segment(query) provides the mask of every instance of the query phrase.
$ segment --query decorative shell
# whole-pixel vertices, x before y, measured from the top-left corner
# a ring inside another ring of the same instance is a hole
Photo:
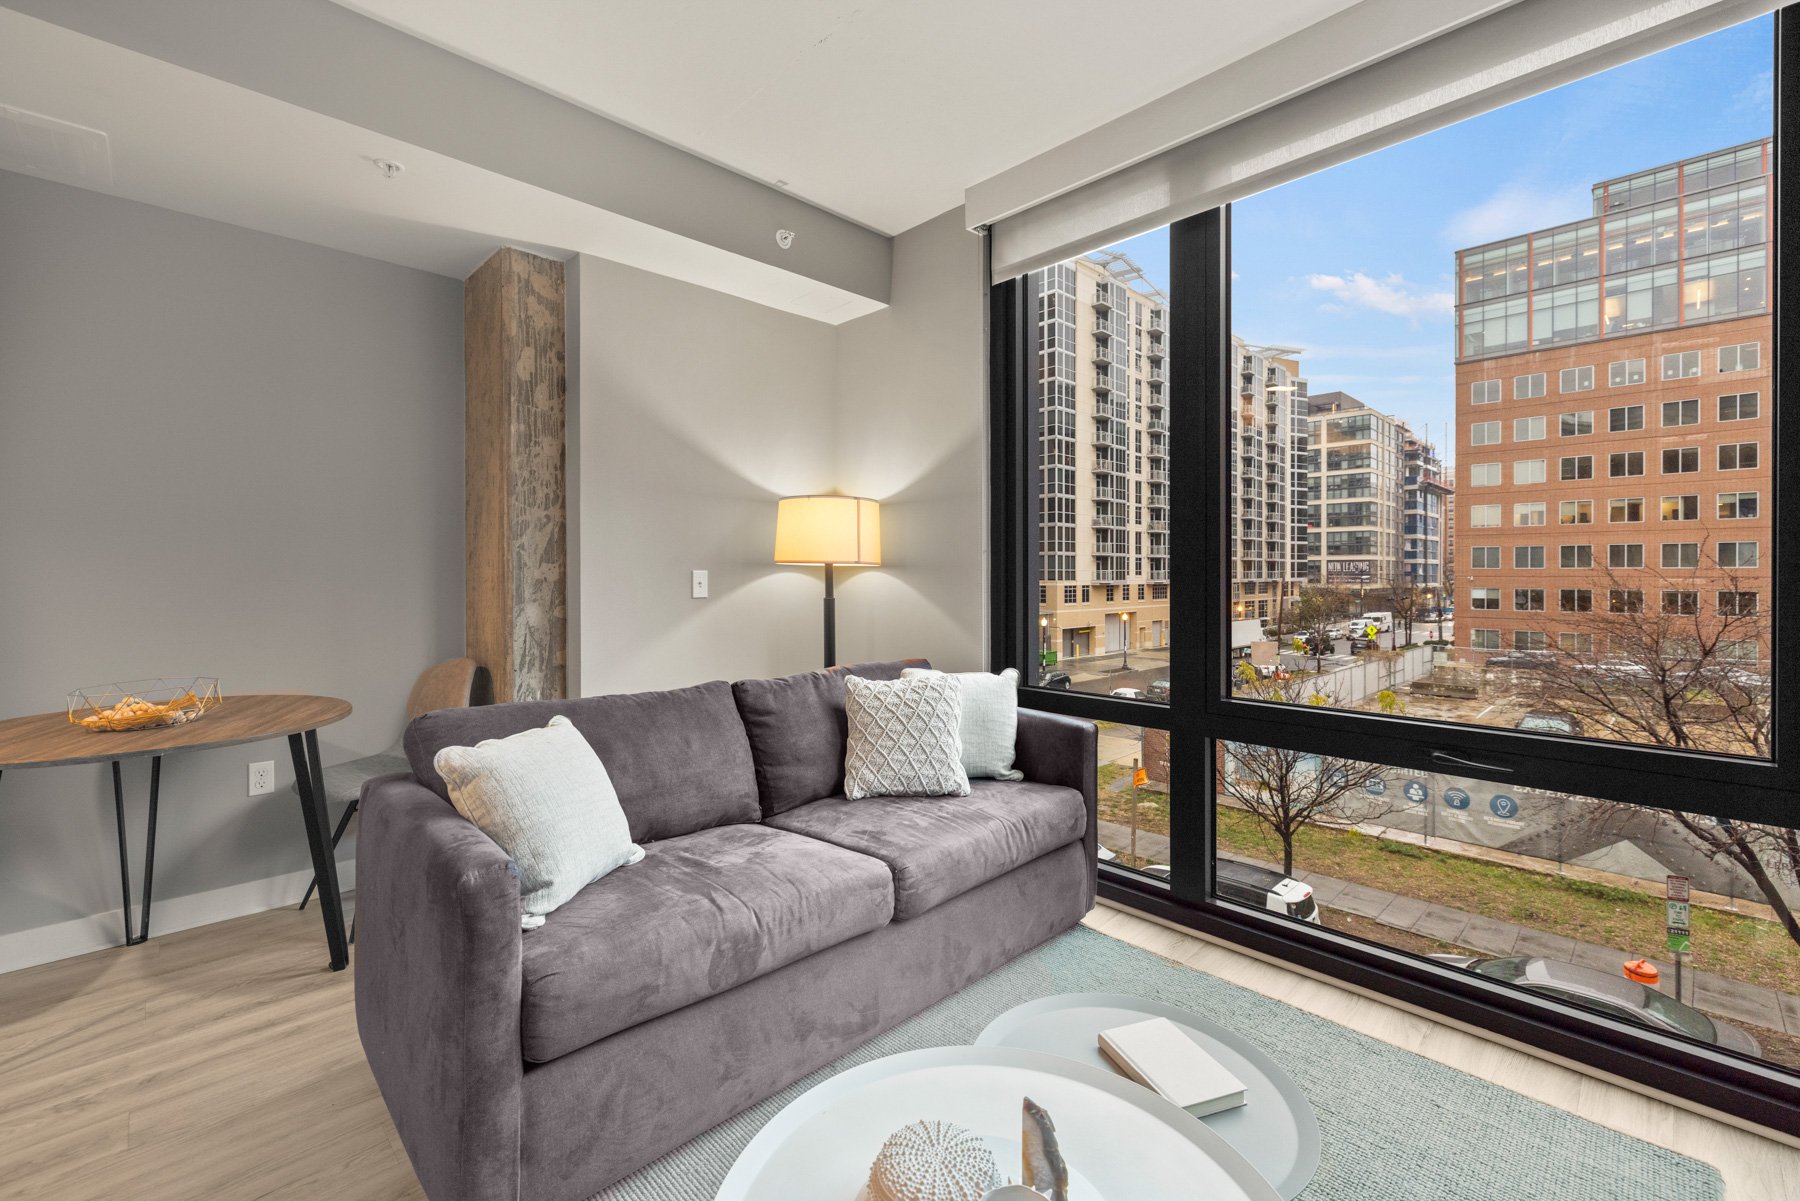
[[[929,1119],[915,1122],[895,1132],[886,1140],[870,1171],[869,1192],[872,1201],[980,1201],[984,1194],[1001,1183],[995,1159],[979,1137],[957,1124]]]

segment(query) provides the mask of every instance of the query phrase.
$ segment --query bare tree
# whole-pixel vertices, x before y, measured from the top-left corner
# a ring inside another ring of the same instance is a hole
[[[1407,579],[1398,579],[1390,585],[1382,599],[1391,613],[1394,632],[1398,635],[1404,628],[1404,638],[1395,640],[1397,646],[1411,646],[1415,624],[1422,610],[1421,592]]]
[[[1333,643],[1329,632],[1334,624],[1353,614],[1356,606],[1352,597],[1345,590],[1315,586],[1303,588],[1292,608],[1292,623],[1295,632],[1307,639],[1314,649],[1314,670],[1321,669],[1324,650]]]
[[[1292,875],[1294,868],[1294,840],[1308,826],[1341,829],[1385,815],[1393,808],[1379,796],[1370,794],[1366,787],[1388,770],[1382,765],[1257,744],[1225,743],[1219,782],[1220,790],[1269,829],[1281,844],[1283,874]],[[1329,698],[1313,690],[1308,680],[1245,679],[1246,691],[1259,699],[1291,704],[1329,705]]]
[[[1628,578],[1609,568],[1594,580],[1606,587],[1547,598],[1558,613],[1554,632],[1544,630],[1545,647],[1556,649],[1538,672],[1542,707],[1577,721],[1580,733],[1646,744],[1765,758],[1772,752],[1771,700],[1764,659],[1772,642],[1756,583],[1709,562],[1707,572],[1633,571]],[[1800,879],[1800,831],[1670,810],[1667,815],[1714,861],[1732,864],[1745,871],[1795,942],[1800,944],[1800,918],[1779,885]]]

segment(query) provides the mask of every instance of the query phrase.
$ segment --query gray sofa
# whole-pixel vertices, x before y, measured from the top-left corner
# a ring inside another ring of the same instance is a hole
[[[430,1201],[579,1201],[1080,921],[1095,899],[1097,738],[1091,722],[1021,711],[1016,753],[1025,782],[974,781],[969,798],[843,799],[845,672],[890,679],[914,660],[658,692],[427,713],[407,729],[404,746],[414,774],[373,780],[365,790],[358,850],[356,1009],[361,1041],[386,1103]],[[518,877],[502,850],[451,806],[431,762],[437,750],[541,726],[554,714],[568,715],[604,761],[645,859],[588,886],[537,930],[521,931]]]

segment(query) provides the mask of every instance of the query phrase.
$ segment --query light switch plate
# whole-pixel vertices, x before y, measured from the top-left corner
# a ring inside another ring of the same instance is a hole
[[[709,585],[708,572],[704,570],[692,570],[691,594],[694,599],[704,599],[709,597]]]

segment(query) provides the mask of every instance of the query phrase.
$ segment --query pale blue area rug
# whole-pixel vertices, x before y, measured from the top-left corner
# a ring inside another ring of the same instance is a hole
[[[1724,1185],[1712,1166],[1616,1132],[1207,974],[1182,966],[1082,926],[1015,961],[599,1194],[595,1201],[710,1201],[741,1149],[788,1101],[837,1072],[882,1056],[923,1048],[971,1043],[993,1017],[1019,1004],[1056,993],[1100,991],[1132,994],[1186,1008],[1228,1027],[1264,1049],[1292,1075],[1315,1107],[1322,1139],[1321,1166],[1301,1201],[1719,1201]]]

